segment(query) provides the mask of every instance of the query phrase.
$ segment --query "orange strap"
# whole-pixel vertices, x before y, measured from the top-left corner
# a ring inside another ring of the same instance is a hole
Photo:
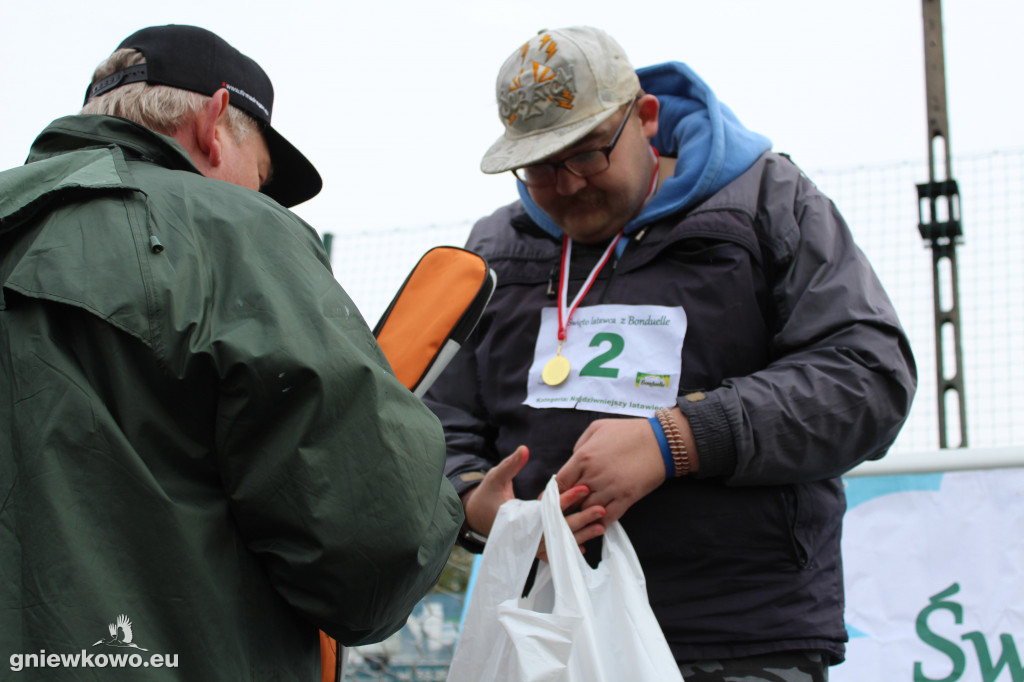
[[[319,634],[321,658],[322,682],[335,682],[338,672],[337,668],[338,660],[338,646],[335,640],[322,631]]]

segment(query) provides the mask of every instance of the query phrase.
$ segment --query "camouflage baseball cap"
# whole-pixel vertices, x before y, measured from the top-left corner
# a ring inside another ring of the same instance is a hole
[[[496,86],[499,115],[506,131],[484,155],[480,168],[485,173],[498,173],[537,162],[572,145],[607,119],[640,91],[639,79],[620,45],[604,31],[589,27],[571,27],[557,30],[542,30],[519,48],[506,60],[499,73]]]

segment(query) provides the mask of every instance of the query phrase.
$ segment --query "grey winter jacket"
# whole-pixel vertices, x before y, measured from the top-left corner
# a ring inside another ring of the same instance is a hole
[[[846,504],[839,476],[864,460],[883,457],[906,418],[917,382],[913,357],[891,303],[833,204],[786,157],[768,152],[738,178],[698,205],[663,218],[632,234],[618,262],[604,270],[580,306],[607,304],[683,306],[687,319],[678,404],[691,423],[700,457],[700,475],[670,480],[634,506],[621,519],[645,569],[651,603],[678,661],[691,661],[799,649],[823,650],[837,663],[844,656],[843,584],[839,537]],[[467,246],[485,256],[498,273],[498,287],[479,329],[426,398],[445,426],[448,445],[447,473],[461,494],[476,482],[473,472],[485,471],[521,444],[530,446],[531,459],[516,480],[517,497],[534,498],[570,455],[574,442],[591,421],[611,415],[579,409],[537,409],[522,405],[542,308],[556,305],[560,243],[526,216],[517,202],[478,222]],[[574,245],[569,296],[573,296],[605,245]]]

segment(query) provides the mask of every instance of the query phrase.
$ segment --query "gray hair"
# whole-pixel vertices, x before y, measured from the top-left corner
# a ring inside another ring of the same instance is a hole
[[[80,114],[101,114],[118,116],[129,119],[158,133],[172,136],[181,125],[201,114],[210,98],[201,94],[168,86],[137,82],[116,88],[88,101],[81,110]],[[94,72],[92,84],[119,70],[145,62],[145,56],[135,49],[118,49],[100,64]],[[258,129],[258,124],[252,117],[234,106],[228,106],[228,129],[237,142],[243,142]]]

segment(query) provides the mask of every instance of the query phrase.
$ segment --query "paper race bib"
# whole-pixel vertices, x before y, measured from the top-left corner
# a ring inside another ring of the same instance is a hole
[[[577,308],[571,318],[560,353],[570,362],[569,377],[555,387],[545,384],[542,378],[543,367],[558,354],[558,313],[555,307],[541,309],[541,323],[533,361],[528,376],[527,397],[524,404],[537,408],[568,408],[636,416],[650,416],[657,408],[675,405],[678,393],[681,369],[681,354],[687,323],[685,311],[681,307],[618,305],[599,305]]]

